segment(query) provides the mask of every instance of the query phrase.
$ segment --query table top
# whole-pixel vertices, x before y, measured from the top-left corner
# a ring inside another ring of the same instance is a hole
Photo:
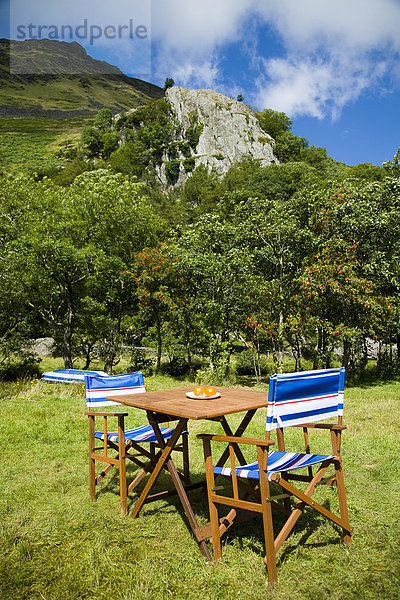
[[[107,395],[106,399],[120,403],[124,405],[183,418],[197,420],[214,418],[229,414],[261,408],[267,406],[268,396],[267,392],[221,387],[216,388],[221,394],[221,398],[211,399],[198,398],[192,399],[186,397],[186,392],[193,391],[193,387],[186,387],[155,391],[118,396]]]

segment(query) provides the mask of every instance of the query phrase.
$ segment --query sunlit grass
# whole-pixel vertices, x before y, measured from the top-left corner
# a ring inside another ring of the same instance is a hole
[[[0,598],[53,600],[89,598],[140,599],[221,599],[240,598],[257,600],[268,598],[302,600],[314,598],[352,599],[399,598],[400,580],[399,469],[400,436],[399,383],[391,382],[366,388],[352,387],[346,390],[345,421],[348,426],[343,438],[343,454],[351,523],[354,527],[354,545],[349,549],[340,542],[340,531],[324,519],[306,512],[279,553],[278,570],[279,582],[273,593],[267,588],[263,556],[263,536],[258,520],[233,528],[223,546],[223,560],[218,564],[206,565],[188,528],[178,501],[170,499],[145,506],[139,518],[122,517],[119,512],[117,475],[112,476],[99,487],[97,502],[89,502],[87,455],[87,426],[83,386],[72,385],[20,382],[0,384],[0,438],[2,442],[0,511]],[[220,431],[217,423],[191,421],[189,425],[192,475],[194,480],[202,478],[204,470],[201,445],[195,434],[206,431]],[[191,493],[192,504],[200,524],[208,521],[206,494],[198,490]],[[187,381],[158,376],[147,379],[151,389],[191,385]],[[249,435],[263,436],[266,411],[259,411],[248,430]],[[338,504],[333,490],[322,488],[318,499],[336,510]],[[311,439],[315,451],[328,448],[329,441],[323,432],[316,432]],[[145,416],[141,411],[131,411],[131,422],[144,422]],[[287,445],[299,447],[301,440],[294,431]],[[161,476],[158,487],[171,484],[166,474]],[[241,414],[230,417],[232,426],[240,421]]]

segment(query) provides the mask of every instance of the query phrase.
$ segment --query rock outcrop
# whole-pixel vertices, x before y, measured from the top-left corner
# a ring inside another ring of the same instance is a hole
[[[187,90],[180,87],[171,87],[166,92],[166,100],[170,104],[173,117],[177,126],[176,142],[184,142],[190,140],[191,152],[190,157],[179,152],[176,157],[179,162],[179,174],[174,185],[179,185],[185,182],[192,169],[204,164],[209,169],[215,169],[219,175],[225,174],[233,164],[242,161],[246,156],[258,161],[261,167],[274,163],[280,163],[273,153],[274,139],[262,129],[252,110],[242,103],[210,90]],[[165,169],[169,158],[165,156],[162,164],[158,169],[158,176],[167,187],[170,182]]]

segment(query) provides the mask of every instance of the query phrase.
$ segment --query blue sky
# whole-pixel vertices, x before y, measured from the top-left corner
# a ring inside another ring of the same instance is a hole
[[[306,137],[311,144],[325,146],[330,156],[347,164],[369,162],[379,165],[392,158],[400,143],[400,0],[201,0],[115,0],[111,3],[100,0],[71,0],[67,3],[58,3],[53,0],[0,0],[1,36],[10,37],[8,7],[11,1],[12,38],[16,38],[15,25],[27,19],[37,23],[67,22],[78,26],[86,18],[89,23],[103,26],[124,24],[133,18],[135,23],[145,22],[149,32],[147,40],[107,39],[103,36],[91,44],[89,40],[79,40],[91,56],[117,65],[123,72],[162,85],[166,77],[173,77],[177,85],[192,88],[210,88],[233,97],[243,94],[247,103],[260,110],[267,107],[284,112],[293,120],[293,133]]]

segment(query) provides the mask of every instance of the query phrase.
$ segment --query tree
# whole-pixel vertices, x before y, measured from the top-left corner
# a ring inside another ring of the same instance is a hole
[[[8,360],[14,352],[22,356],[27,348],[30,335],[38,331],[37,325],[31,316],[27,306],[27,296],[21,277],[24,271],[20,271],[19,254],[21,232],[30,227],[32,208],[34,213],[36,208],[35,195],[35,183],[25,176],[13,177],[1,174],[0,179],[0,363]]]
[[[75,210],[86,225],[87,241],[96,248],[97,256],[91,266],[90,276],[87,281],[90,292],[91,302],[96,301],[96,311],[99,318],[94,337],[102,340],[102,355],[105,361],[105,371],[110,372],[117,361],[123,339],[125,328],[129,326],[128,318],[136,309],[136,294],[131,280],[127,272],[133,256],[140,249],[150,244],[156,244],[165,227],[163,219],[156,215],[145,195],[145,186],[119,174],[111,174],[103,169],[77,178],[72,188]],[[80,325],[81,336],[93,335],[93,331],[88,331],[81,325],[88,321],[83,320]]]
[[[237,241],[240,235],[235,224],[224,221],[218,213],[201,216],[192,226],[181,232],[175,241],[177,254],[179,258],[179,269],[185,279],[186,297],[183,301],[187,308],[184,319],[190,329],[195,328],[198,338],[204,340],[204,351],[208,354],[211,372],[221,379],[226,375],[232,350],[232,335],[246,315],[252,291],[251,261],[247,248]]]
[[[311,223],[314,249],[305,262],[303,272],[300,278],[302,313],[304,319],[314,324],[318,332],[314,358],[314,366],[328,366],[333,347],[343,341],[343,362],[355,368],[355,352],[365,336],[375,337],[382,340],[395,331],[399,247],[398,202],[398,186],[392,184],[384,186],[377,183],[361,183],[345,182],[328,190],[322,189],[314,195],[314,212]]]
[[[296,290],[293,282],[310,245],[310,233],[308,224],[309,208],[301,199],[295,196],[283,199],[278,196],[273,199],[262,197],[248,198],[246,202],[237,205],[234,215],[234,220],[242,230],[242,244],[245,244],[252,258],[254,272],[258,283],[246,320],[247,334],[253,329],[252,338],[259,345],[263,339],[264,343],[271,344],[274,360],[278,371],[282,369],[283,350],[288,323],[295,311],[293,300]]]
[[[134,297],[129,279],[124,273],[135,251],[149,243],[155,244],[164,227],[162,219],[155,214],[144,194],[144,186],[118,175],[113,175],[102,169],[79,176],[69,188],[60,188],[48,180],[37,183],[30,181],[26,190],[22,185],[18,191],[22,205],[17,214],[9,200],[4,210],[10,220],[18,218],[18,228],[6,222],[3,231],[7,262],[7,279],[19,293],[21,313],[17,320],[27,319],[56,340],[66,368],[72,368],[76,348],[91,347],[101,339],[106,370],[110,371],[118,358],[124,329],[124,319],[134,308]],[[13,326],[9,321],[8,330]]]
[[[113,120],[113,116],[111,110],[107,108],[102,108],[97,114],[94,119],[94,127],[98,129],[104,131],[110,127],[111,127]]]
[[[394,156],[393,160],[384,162],[382,166],[388,173],[389,174],[394,177],[399,177],[400,175],[400,147],[399,147]]]
[[[285,113],[275,111],[271,109],[265,109],[264,111],[255,113],[263,130],[273,137],[275,141],[274,153],[281,162],[297,161],[302,160],[301,157],[303,151],[308,148],[308,141],[303,137],[299,137],[294,135],[291,130],[292,126],[292,121]]]
[[[163,245],[157,248],[145,248],[136,254],[135,261],[130,276],[135,282],[136,291],[139,303],[139,313],[144,323],[147,327],[154,324],[156,331],[157,353],[157,361],[156,370],[160,371],[163,342],[163,322],[168,319],[167,315],[175,310],[175,300],[171,293],[172,281],[176,274],[176,268],[168,253],[165,246]]]
[[[175,83],[175,82],[172,78],[168,77],[167,77],[164,84],[163,89],[163,90],[165,93],[167,89],[173,87]]]
[[[101,132],[93,127],[85,127],[82,132],[81,137],[81,141],[87,148],[91,156],[95,156],[99,154],[103,146],[103,144]]]
[[[271,109],[266,109],[261,112],[255,112],[256,116],[259,121],[261,128],[270,135],[276,140],[281,134],[286,132],[290,132],[292,127],[292,121],[286,114],[282,112],[278,112]]]

